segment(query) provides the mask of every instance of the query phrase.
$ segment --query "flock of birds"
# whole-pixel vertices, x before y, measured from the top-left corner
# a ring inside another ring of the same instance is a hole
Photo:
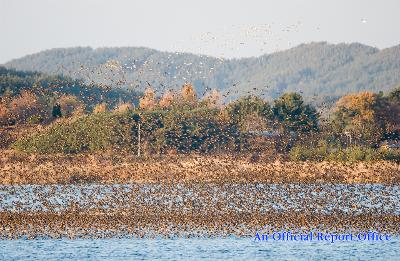
[[[219,57],[214,59],[211,64],[202,64],[201,59],[205,55],[195,55],[187,60],[182,60],[179,52],[169,53],[166,60],[160,60],[150,55],[148,59],[139,58],[128,55],[116,59],[112,58],[100,65],[92,65],[85,61],[75,61],[69,66],[60,65],[56,72],[65,73],[75,78],[81,78],[91,85],[96,84],[106,89],[115,88],[128,88],[143,91],[150,86],[155,90],[158,96],[162,96],[166,91],[176,91],[186,82],[197,83],[195,84],[202,98],[212,89],[210,79],[219,78],[218,69],[225,65],[226,54],[222,52]],[[202,53],[207,52],[202,48],[208,48],[209,45],[216,45],[215,48],[219,50],[228,50],[236,52],[243,48],[253,48],[253,45],[261,46],[260,53],[266,53],[265,47],[275,44],[275,51],[284,49],[281,43],[284,38],[282,34],[302,32],[304,26],[303,22],[299,21],[291,25],[273,24],[264,24],[249,26],[239,26],[235,25],[229,26],[218,32],[206,32],[192,36],[190,40],[184,40],[175,44],[170,48],[177,50],[184,50],[183,46],[199,44],[196,53]],[[227,82],[228,87],[220,90],[225,103],[242,96],[257,95],[264,99],[270,100],[275,88],[274,83],[268,82],[261,86],[251,89],[247,87],[252,85],[251,79],[240,82]],[[322,101],[318,106],[322,113],[326,114],[333,104]],[[312,94],[308,93],[310,101],[316,102],[318,98],[318,93]],[[299,92],[303,94],[303,87],[299,86]],[[362,18],[361,23],[366,24],[367,20]],[[248,91],[241,91],[245,86]],[[317,26],[317,30],[322,29]],[[152,79],[160,79],[155,81]]]
[[[146,173],[139,173],[126,161],[96,166],[98,172],[104,171],[113,177],[107,183],[116,183],[121,172],[129,168],[127,179],[136,174],[136,183],[125,185],[99,185],[95,184],[6,186],[0,186],[0,238],[75,237],[88,237],[172,235],[198,236],[241,235],[252,236],[260,228],[277,229],[303,229],[318,228],[343,230],[356,229],[379,229],[399,233],[400,211],[397,203],[400,199],[400,190],[398,186],[313,184],[282,184],[268,185],[266,179],[290,182],[281,177],[291,175],[280,166],[268,165],[268,175],[259,174],[266,169],[256,165],[252,172],[257,178],[247,175],[247,180],[218,181],[224,173],[235,173],[233,159],[222,160],[217,167],[211,159],[201,158],[201,168],[195,164],[179,163],[181,168],[175,171],[174,178],[185,177],[185,171],[198,171],[198,176],[186,182],[179,183],[168,178],[169,173],[160,173],[160,169],[148,167]],[[212,68],[195,61],[176,62],[170,53],[168,65],[153,59],[138,61],[133,57],[126,57],[126,63],[112,59],[97,68],[76,62],[79,70],[68,72],[78,78],[83,77],[85,81],[96,84],[101,80],[107,82],[103,86],[119,87],[128,86],[134,88],[151,87],[152,83],[140,76],[145,72],[153,72],[155,76],[161,76],[183,81],[190,81],[194,77],[201,79],[212,74],[225,60],[220,57]],[[2,181],[11,184],[18,183],[18,171],[28,172],[34,178],[52,178],[57,175],[63,178],[69,178],[70,183],[88,183],[102,181],[100,173],[93,173],[93,179],[70,173],[79,173],[84,168],[88,171],[95,170],[81,162],[70,161],[46,165],[48,160],[41,159],[43,168],[27,170],[24,166],[35,159],[25,159],[21,162],[1,163]],[[236,30],[226,35],[217,35],[207,32],[192,39],[203,44],[219,41],[219,47],[235,51],[246,45],[249,39],[265,47],[274,36],[270,24]],[[320,178],[337,178],[340,174],[327,168]],[[302,22],[281,29],[284,32],[299,32]],[[294,174],[300,176],[305,172],[304,166],[291,166]],[[201,180],[204,171],[212,174],[211,182]],[[137,78],[128,80],[125,71],[135,71]],[[254,88],[246,94],[263,93],[263,88]],[[226,98],[239,91],[234,89],[221,94]],[[162,92],[171,87],[168,83],[160,83]],[[165,71],[154,71],[155,64],[164,66]],[[172,71],[184,71],[185,75],[171,75]],[[205,86],[202,96],[213,90]],[[146,182],[146,176],[152,177],[151,182]],[[60,71],[70,70],[61,65]],[[236,82],[231,85],[236,88],[240,83]],[[264,89],[270,87],[267,83]],[[362,23],[368,22],[363,18]]]
[[[233,25],[222,28],[219,32],[212,32],[210,31],[194,35],[186,41],[179,41],[172,45],[172,49],[184,49],[184,46],[188,46],[188,42],[191,42],[190,46],[195,46],[195,53],[202,53],[207,52],[207,49],[214,48],[221,51],[218,56],[221,57],[225,57],[231,55],[237,58],[237,52],[249,49],[258,49],[258,52],[263,54],[269,50],[278,51],[288,46],[282,46],[282,42],[287,38],[287,33],[299,33],[303,25],[301,21],[295,23],[290,25],[278,25],[273,23],[248,26]],[[287,41],[289,48],[291,45],[290,41]]]
[[[2,184],[6,184],[4,175],[11,175],[11,185],[0,185],[0,238],[78,238],[178,236],[253,236],[258,229],[308,230],[313,229],[335,231],[360,231],[373,229],[399,234],[400,210],[398,203],[400,199],[399,176],[399,165],[386,163],[382,164],[376,163],[352,165],[303,163],[303,165],[286,162],[252,162],[244,158],[232,158],[196,156],[138,159],[133,156],[82,155],[77,157],[65,156],[21,156],[2,160],[0,166]],[[388,184],[365,184],[369,177],[382,177],[388,175]],[[352,175],[365,179],[347,181],[343,178]],[[32,177],[32,180],[24,180],[18,176]],[[317,179],[330,179],[327,183]],[[398,178],[392,183],[391,176]]]
[[[196,82],[204,97],[205,91],[210,90],[208,79],[213,77],[226,60],[223,52],[219,58],[212,58],[201,54],[192,56],[187,60],[182,60],[179,52],[169,53],[166,61],[150,57],[146,59],[126,55],[117,59],[109,59],[104,64],[92,66],[85,61],[72,61],[68,67],[61,64],[57,69],[56,73],[65,73],[75,78],[82,79],[91,85],[97,84],[107,89],[125,87],[142,91],[150,85],[161,95],[166,91],[176,90],[182,86],[185,82]],[[203,53],[202,47],[218,42],[217,49],[221,49],[227,48],[235,51],[255,43],[267,46],[272,43],[276,42],[278,49],[278,41],[282,40],[281,36],[273,32],[278,31],[282,33],[295,32],[300,32],[303,24],[300,20],[296,23],[288,26],[269,24],[263,24],[255,26],[237,26],[233,25],[218,33],[208,32],[192,36],[191,40],[199,44],[200,47],[196,53]],[[244,82],[234,82],[230,83],[232,89],[228,88],[222,94],[224,98],[230,98],[250,94],[259,95],[264,98],[268,98],[268,94],[272,87],[270,83],[266,83],[265,86],[259,86],[257,90],[249,91],[242,94],[240,85],[251,85],[251,79]],[[163,82],[155,82],[150,79],[144,79],[143,74],[150,75],[154,79],[162,79]],[[185,40],[184,42],[175,44],[172,48],[176,50],[184,49],[179,44],[189,44]],[[207,57],[214,60],[209,64],[202,64],[201,59]],[[279,30],[274,29],[275,26],[279,27]],[[261,49],[262,53],[266,50]]]
[[[377,185],[348,185],[338,184],[334,185],[264,184],[185,184],[150,184],[65,186],[55,185],[33,187],[3,188],[0,196],[2,200],[0,215],[1,220],[0,239],[37,238],[97,238],[120,237],[191,237],[228,236],[232,235],[253,237],[257,231],[270,232],[285,230],[308,232],[313,230],[345,232],[362,231],[376,231],[396,234],[400,234],[399,225],[400,220],[398,202],[400,195],[399,186],[382,188]]]

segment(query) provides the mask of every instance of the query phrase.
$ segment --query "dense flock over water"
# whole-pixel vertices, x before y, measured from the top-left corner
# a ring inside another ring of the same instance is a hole
[[[400,187],[396,185],[390,186],[375,184],[259,184],[198,184],[137,184],[115,185],[38,185],[0,186],[0,211],[49,211],[54,212],[67,210],[72,207],[86,209],[104,209],[111,210],[126,209],[143,206],[156,209],[160,207],[167,210],[177,210],[200,211],[213,209],[217,212],[229,211],[265,214],[269,211],[294,212],[312,212],[316,214],[330,214],[334,213],[351,214],[372,213],[400,215]]]

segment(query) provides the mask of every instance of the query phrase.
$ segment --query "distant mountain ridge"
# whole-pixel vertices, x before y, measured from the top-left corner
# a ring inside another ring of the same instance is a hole
[[[186,53],[163,52],[152,49],[140,47],[99,48],[95,49],[88,47],[62,48],[47,50],[7,62],[6,67],[22,70],[43,72],[49,74],[61,74],[75,78],[82,78],[86,81],[105,84],[113,86],[124,86],[130,88],[136,88],[141,90],[150,85],[161,92],[165,89],[179,89],[184,82],[192,82],[200,96],[209,89],[216,89],[222,92],[227,100],[250,94],[259,95],[267,99],[273,99],[285,92],[294,91],[302,93],[306,100],[318,103],[334,100],[338,97],[349,93],[362,91],[387,92],[400,84],[400,45],[381,50],[358,43],[346,44],[329,44],[325,42],[302,44],[291,49],[257,57],[224,60],[213,57]]]

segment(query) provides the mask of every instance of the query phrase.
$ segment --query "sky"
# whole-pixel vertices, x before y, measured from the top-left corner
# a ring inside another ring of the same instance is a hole
[[[100,47],[133,46],[148,47],[164,51],[189,52],[227,58],[234,58],[255,56],[287,49],[303,43],[325,41],[331,43],[347,43],[358,42],[382,49],[400,44],[400,0],[394,0],[216,0],[203,0],[199,1],[185,0],[70,0],[0,0],[0,64],[15,58],[52,48],[83,46]]]

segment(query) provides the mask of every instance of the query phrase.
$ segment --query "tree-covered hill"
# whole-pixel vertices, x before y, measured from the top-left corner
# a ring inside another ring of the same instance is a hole
[[[301,93],[307,101],[318,103],[333,101],[346,94],[360,91],[387,92],[400,84],[400,45],[381,50],[357,43],[349,44],[330,44],[322,42],[318,43],[303,44],[288,50],[258,57],[224,60],[213,57],[183,53],[160,52],[152,49],[131,47],[93,49],[88,47],[66,48],[48,50],[10,61],[5,66],[22,70],[38,71],[50,74],[61,74],[77,79],[83,79],[88,83],[101,83],[116,87],[125,86],[135,90],[142,90],[150,85],[161,93],[166,89],[179,89],[184,82],[192,82],[200,96],[209,89],[216,89],[221,91],[227,101],[249,93],[257,95],[269,100],[275,99],[285,92],[297,91]]]
[[[133,91],[120,88],[116,89],[112,89],[106,86],[95,84],[88,84],[83,82],[83,81],[66,76],[54,75],[49,75],[37,72],[21,71],[10,69],[0,66],[0,97],[15,97],[19,95],[24,91],[28,91],[40,96],[45,96],[57,98],[64,95],[71,95],[75,96],[84,103],[89,108],[90,108],[99,103],[105,102],[111,105],[114,105],[119,102],[126,102],[137,103],[140,94]]]

